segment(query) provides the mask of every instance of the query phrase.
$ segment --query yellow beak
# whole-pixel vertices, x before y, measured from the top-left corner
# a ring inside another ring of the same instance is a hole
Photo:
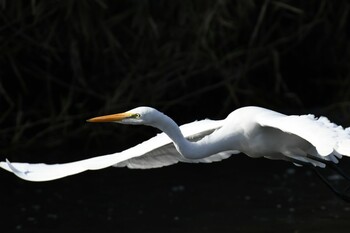
[[[127,113],[122,113],[116,114],[106,115],[92,118],[87,120],[87,122],[99,123],[100,122],[111,122],[120,121],[126,118],[129,118],[133,116],[134,114],[126,112]]]

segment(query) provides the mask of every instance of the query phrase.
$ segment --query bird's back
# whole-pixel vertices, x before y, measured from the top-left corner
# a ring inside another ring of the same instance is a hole
[[[344,130],[342,127],[330,122],[327,118],[323,117],[317,118],[312,115],[294,115],[288,116],[271,110],[258,107],[251,106],[241,108],[234,111],[226,118],[224,126],[222,130],[238,132],[242,135],[241,142],[239,150],[251,157],[265,157],[274,159],[297,158],[307,162],[310,160],[304,158],[308,155],[316,156],[322,159],[329,160],[337,162],[337,158],[341,158],[342,155],[350,156],[350,140],[349,129]]]

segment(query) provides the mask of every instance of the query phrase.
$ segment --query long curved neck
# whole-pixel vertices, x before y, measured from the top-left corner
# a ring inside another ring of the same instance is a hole
[[[177,124],[169,117],[163,114],[159,118],[156,124],[150,125],[159,129],[165,133],[171,138],[174,143],[176,148],[185,158],[192,159],[201,159],[220,152],[230,150],[226,145],[225,140],[220,140],[220,137],[216,137],[216,135],[211,135],[200,140],[196,142],[191,142],[186,139],[181,132],[181,131]]]

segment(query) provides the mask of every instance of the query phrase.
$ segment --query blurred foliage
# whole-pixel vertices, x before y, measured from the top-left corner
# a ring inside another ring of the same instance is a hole
[[[350,101],[350,73],[349,18],[350,2],[343,0],[336,1],[324,0],[215,0],[162,1],[153,0],[114,1],[110,0],[28,1],[16,1],[0,0],[0,84],[1,112],[0,119],[1,147],[5,148],[42,141],[58,144],[64,135],[81,134],[94,134],[82,126],[84,119],[98,114],[118,112],[142,105],[154,106],[174,117],[181,122],[207,117],[220,119],[236,108],[245,105],[258,105],[288,112],[300,113],[312,110],[316,113],[330,114],[343,123],[349,123]]]

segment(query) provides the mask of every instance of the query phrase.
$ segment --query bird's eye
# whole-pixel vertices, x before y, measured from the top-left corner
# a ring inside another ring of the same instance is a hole
[[[141,117],[141,115],[137,113],[132,116],[137,119]]]

